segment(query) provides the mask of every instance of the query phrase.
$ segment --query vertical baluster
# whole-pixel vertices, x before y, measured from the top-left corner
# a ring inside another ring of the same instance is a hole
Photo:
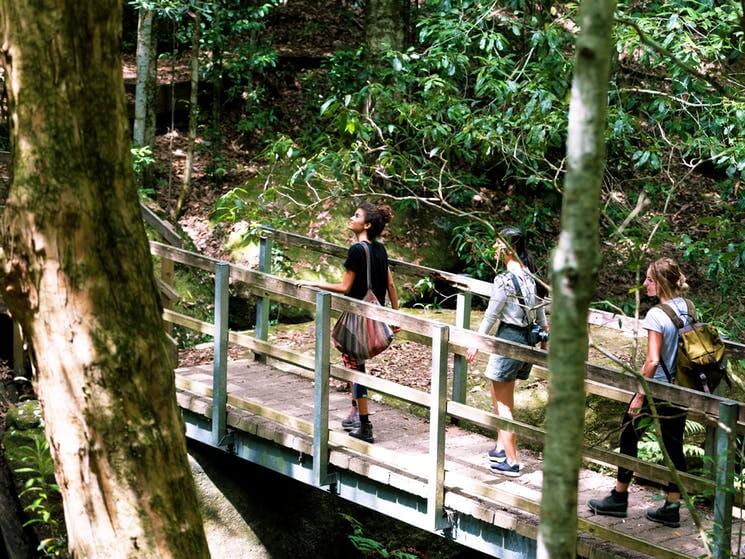
[[[432,373],[430,403],[429,460],[427,499],[427,514],[429,527],[434,530],[439,530],[445,527],[447,523],[443,515],[444,490],[445,434],[447,391],[447,365],[449,334],[449,327],[445,325],[434,325],[432,329]]]
[[[328,469],[328,441],[329,437],[328,428],[329,402],[330,352],[330,313],[331,295],[326,292],[318,292],[316,298],[315,333],[316,337],[315,354],[314,409],[313,436],[313,481],[316,486],[326,485]]]
[[[467,377],[468,365],[464,356],[456,354],[454,355],[453,374],[452,400],[459,403],[466,404],[467,384]],[[472,296],[470,292],[465,292],[457,294],[457,301],[455,327],[466,329],[470,328],[470,319]]]
[[[223,262],[215,264],[214,344],[212,411],[212,444],[219,447],[226,433],[227,372],[228,346],[228,293],[230,269],[230,264]]]
[[[268,340],[270,297],[262,297],[257,300],[256,311],[255,338],[264,342]],[[266,273],[271,273],[272,257],[272,239],[265,237],[260,238],[259,271]],[[266,363],[266,356],[261,354],[256,354],[256,359],[262,363]]]
[[[161,257],[161,280],[170,287],[173,287],[173,279],[175,271],[174,262],[166,257]],[[175,307],[167,297],[162,297],[164,308],[171,309]],[[170,336],[173,332],[173,323],[167,322],[164,324],[166,333]]]
[[[734,459],[736,451],[736,439],[735,434],[738,412],[738,404],[732,401],[725,401],[720,403],[719,418],[716,440],[716,490],[714,506],[714,535],[712,549],[715,559],[723,559],[731,557],[732,510],[734,493]]]

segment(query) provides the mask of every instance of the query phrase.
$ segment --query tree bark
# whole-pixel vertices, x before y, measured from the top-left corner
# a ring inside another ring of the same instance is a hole
[[[121,64],[121,2],[114,0],[0,0],[1,58],[7,78],[11,118],[12,180],[0,227],[2,278],[5,299],[31,346],[35,372],[34,383],[42,407],[58,483],[62,492],[71,556],[88,558],[149,557],[201,558],[209,555],[186,454],[183,423],[176,403],[172,361],[164,332],[152,264],[132,176]]]
[[[190,190],[192,178],[194,153],[197,132],[198,118],[199,61],[200,29],[199,4],[198,0],[195,0],[193,18],[192,45],[191,78],[190,108],[188,142],[184,175],[180,194],[173,212],[172,219],[177,220],[181,214],[183,206]]]
[[[408,44],[410,9],[409,0],[367,0],[365,31],[367,48],[372,52],[383,52],[387,50],[403,51]]]
[[[586,0],[581,3],[579,17],[581,30],[577,38],[574,74],[569,113],[567,149],[567,168],[562,209],[562,227],[552,266],[552,337],[548,361],[550,373],[549,394],[546,421],[546,443],[544,449],[543,492],[538,545],[538,557],[575,559],[576,555],[577,527],[577,482],[581,459],[585,405],[584,366],[588,352],[587,314],[593,293],[600,259],[599,246],[599,214],[600,194],[605,162],[604,138],[606,127],[607,103],[612,47],[612,26],[615,0]]]
[[[154,31],[155,11],[142,8],[139,11],[139,19],[137,40],[136,67],[137,76],[136,81],[135,104],[135,114],[133,130],[133,143],[137,146],[151,145],[154,138],[150,136],[149,116],[155,110],[152,106],[153,96],[151,80],[156,74],[156,36]]]

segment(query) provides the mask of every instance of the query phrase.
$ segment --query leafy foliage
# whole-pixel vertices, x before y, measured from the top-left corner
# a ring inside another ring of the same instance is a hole
[[[24,510],[30,518],[24,525],[38,524],[44,526],[43,533],[47,535],[40,543],[38,550],[45,557],[53,558],[60,557],[67,557],[67,544],[64,527],[60,525],[58,518],[61,513],[59,503],[61,499],[60,492],[54,477],[54,465],[46,439],[42,435],[31,438],[32,443],[20,447],[18,451],[18,461],[23,465],[14,469],[15,473],[25,477],[23,489],[19,495],[24,500]]]
[[[305,78],[308,106],[317,110],[296,136],[269,136],[263,156],[269,169],[261,204],[255,204],[239,190],[222,200],[219,211],[233,219],[257,214],[270,197],[312,212],[317,204],[342,197],[376,194],[402,208],[434,207],[448,216],[452,245],[465,272],[487,279],[492,273],[490,246],[496,226],[518,223],[533,233],[533,251],[545,255],[554,243],[564,170],[568,104],[574,54],[576,3],[551,4],[485,0],[428,0],[418,12],[416,41],[408,50],[372,56],[363,49],[338,50],[322,70]],[[617,55],[610,89],[607,140],[607,170],[603,192],[603,223],[611,274],[615,285],[628,286],[634,272],[651,258],[663,253],[681,256],[700,269],[717,288],[706,295],[712,305],[743,299],[743,284],[737,280],[745,255],[745,240],[741,220],[745,199],[741,183],[745,176],[745,85],[739,81],[745,53],[739,1],[657,0],[642,3],[623,1],[618,4]],[[735,334],[741,329],[735,318],[745,312],[741,304],[724,320]],[[610,298],[628,296],[618,291]],[[642,210],[631,215],[637,203]]]
[[[380,542],[372,538],[365,536],[363,527],[361,523],[351,516],[346,514],[340,514],[344,519],[348,521],[352,529],[352,534],[347,536],[354,547],[366,557],[402,559],[419,559],[419,555],[414,554],[404,550],[398,550],[390,551]]]

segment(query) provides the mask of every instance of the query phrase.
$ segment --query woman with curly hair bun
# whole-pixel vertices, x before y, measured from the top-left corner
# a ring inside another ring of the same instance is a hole
[[[392,209],[386,205],[378,206],[368,203],[362,203],[348,220],[348,227],[356,236],[356,243],[349,248],[344,265],[346,271],[340,283],[302,282],[302,284],[337,293],[343,294],[362,301],[367,292],[367,259],[363,242],[369,247],[372,290],[381,305],[385,304],[386,293],[393,309],[398,309],[399,303],[396,289],[388,263],[387,253],[384,245],[376,240],[392,218]],[[374,443],[373,428],[369,418],[367,387],[354,383],[352,389],[352,408],[347,418],[342,421],[342,426],[351,436],[370,443]],[[358,362],[350,355],[342,354],[343,366],[365,372],[365,361]]]

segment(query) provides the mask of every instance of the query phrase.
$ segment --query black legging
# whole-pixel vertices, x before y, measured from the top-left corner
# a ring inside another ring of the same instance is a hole
[[[686,463],[683,451],[683,438],[686,419],[686,410],[655,400],[656,408],[660,419],[663,441],[665,447],[673,463],[678,471],[686,472]],[[636,418],[631,417],[628,407],[624,417],[620,439],[620,453],[627,455],[637,457],[638,442],[648,427],[652,427],[651,421],[651,411],[645,398],[645,403]],[[619,467],[617,475],[618,481],[626,484],[630,482],[634,471]],[[671,481],[667,487],[667,492],[679,493],[679,487]]]

